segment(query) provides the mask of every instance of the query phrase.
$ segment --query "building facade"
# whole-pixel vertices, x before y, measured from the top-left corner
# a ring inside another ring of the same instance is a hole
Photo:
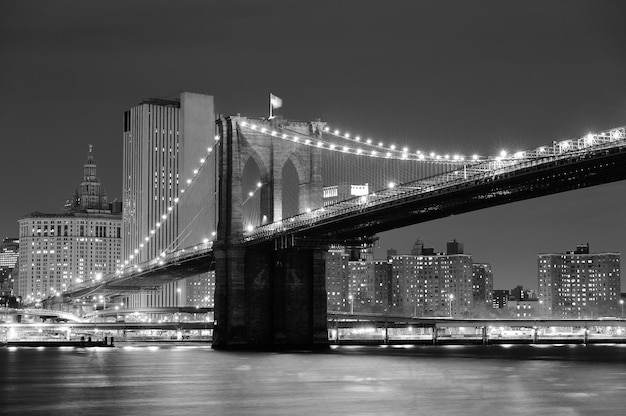
[[[492,309],[493,295],[493,274],[491,266],[489,263],[474,263],[472,266],[472,289],[474,306],[478,307],[482,305],[489,309]]]
[[[5,238],[0,245],[0,305],[6,304],[10,296],[13,296],[13,291],[14,277],[19,269],[16,267],[19,255],[19,238]]]
[[[472,255],[462,254],[462,244],[453,244],[455,254],[399,255],[391,256],[391,309],[397,313],[419,316],[443,316],[466,317],[471,314],[473,302],[472,277]],[[421,247],[422,252],[430,253],[430,249]]]
[[[510,290],[504,290],[498,289],[500,290],[493,290],[492,305],[493,309],[506,309],[507,307],[510,295]]]
[[[327,308],[330,311],[346,311],[349,303],[348,282],[348,270],[349,256],[342,247],[336,247],[329,250],[326,256],[325,268],[326,272]]]
[[[132,267],[157,258],[161,254],[190,247],[211,239],[216,229],[217,215],[214,198],[217,178],[215,160],[210,155],[216,140],[213,96],[184,92],[176,100],[147,99],[124,113],[123,130],[123,268]],[[191,292],[210,284],[208,272],[202,278],[208,281],[199,285],[197,279],[186,279],[165,285],[158,290],[134,295],[127,300],[129,307],[182,306],[191,299],[204,299],[204,288],[197,294]]]
[[[120,204],[108,202],[104,188],[96,177],[96,166],[90,145],[87,161],[84,166],[83,179],[79,187],[65,205],[64,212],[53,214],[35,212],[19,220],[19,271],[15,284],[14,291],[27,304],[40,301],[82,283],[94,282],[106,275],[114,273],[120,267],[122,245]]]
[[[620,278],[620,254],[608,252],[604,253],[590,253],[588,244],[578,246],[576,250],[558,254],[548,253],[538,255],[538,297],[540,312],[544,317],[563,318],[596,318],[604,316],[620,316],[621,312],[619,303],[621,287]]]

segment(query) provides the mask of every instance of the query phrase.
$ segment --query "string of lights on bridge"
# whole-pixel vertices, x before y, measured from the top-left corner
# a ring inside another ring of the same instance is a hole
[[[154,224],[148,234],[143,237],[143,242],[138,245],[124,261],[121,267],[116,270],[116,275],[119,275],[130,269],[138,272],[142,272],[141,266],[138,264],[131,265],[132,262],[147,245],[156,234],[157,230],[165,224],[171,217],[175,207],[183,200],[185,192],[190,188],[206,164],[207,160],[218,144],[220,139],[219,134],[214,137],[215,144],[207,149],[207,155],[199,160],[200,164],[197,168],[193,170],[193,176],[185,181],[186,186],[180,190],[178,195],[173,199],[173,203],[167,207],[165,211],[160,216],[160,220]],[[204,238],[202,242],[205,245],[214,240],[217,235],[215,229],[210,235]],[[148,260],[147,263],[153,262],[159,258],[165,258],[167,254],[164,250],[160,255],[153,259]],[[158,264],[163,264],[163,260],[161,259]]]
[[[377,142],[371,138],[363,139],[359,136],[353,136],[347,132],[343,133],[337,129],[332,129],[328,126],[323,127],[323,132],[335,137],[353,144],[353,146],[344,146],[319,138],[314,138],[304,135],[280,133],[276,130],[245,121],[240,121],[240,125],[270,136],[292,141],[297,143],[326,149],[331,151],[340,152],[379,158],[423,161],[427,162],[452,163],[466,162],[467,160],[478,161],[485,158],[475,154],[470,157],[462,155],[439,154],[434,152],[424,153],[419,150],[411,152],[408,147],[399,148],[393,144],[387,146],[384,142],[380,141]]]
[[[323,148],[331,151],[347,153],[378,158],[410,160],[440,163],[456,163],[479,162],[492,160],[497,161],[526,158],[550,152],[547,146],[543,146],[531,151],[518,151],[510,153],[506,150],[501,150],[497,156],[482,156],[475,154],[470,157],[463,155],[439,154],[435,152],[425,153],[420,150],[411,152],[407,146],[399,150],[395,144],[388,145],[381,141],[377,142],[370,138],[364,140],[359,136],[353,136],[348,132],[342,132],[338,129],[331,129],[328,125],[323,128],[324,132],[335,137],[354,144],[368,147],[368,151],[362,147],[339,146],[335,143],[301,134],[292,134],[280,133],[276,130],[247,121],[240,121],[240,125],[269,136],[291,141],[313,147]],[[619,128],[597,134],[589,133],[580,139],[567,139],[552,143],[560,151],[567,151],[574,147],[583,148],[596,144],[597,139],[606,136],[611,140],[623,138],[623,128]],[[576,142],[577,141],[583,141],[583,146]]]

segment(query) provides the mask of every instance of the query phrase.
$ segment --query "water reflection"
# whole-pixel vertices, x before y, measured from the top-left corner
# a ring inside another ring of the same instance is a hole
[[[117,415],[141,414],[162,415],[310,415],[328,414],[359,415],[454,414],[475,415],[492,414],[607,415],[622,414],[625,408],[623,398],[626,391],[626,348],[619,346],[566,346],[556,347],[512,345],[483,347],[479,346],[444,347],[422,346],[385,348],[379,347],[336,347],[324,353],[250,353],[216,352],[207,347],[181,348],[158,347],[72,349],[0,348],[0,394],[5,414],[34,415],[44,414]]]

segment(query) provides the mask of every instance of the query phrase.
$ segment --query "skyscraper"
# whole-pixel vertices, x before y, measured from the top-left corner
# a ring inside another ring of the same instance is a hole
[[[147,99],[124,113],[123,134],[123,266],[128,267],[152,260],[165,252],[175,251],[198,244],[211,238],[216,228],[215,192],[216,180],[214,159],[204,159],[216,143],[214,105],[212,96],[185,92],[175,99]],[[158,291],[131,296],[128,303],[130,307],[180,306],[187,299],[196,297],[186,291],[203,285],[188,285],[186,280],[165,285]],[[202,163],[202,170],[197,170]]]
[[[538,294],[540,311],[543,316],[558,318],[589,318],[605,316],[620,316],[619,302],[620,294],[620,253],[590,253],[588,244],[578,246],[576,250],[558,254],[548,253],[538,255],[538,281],[539,285]]]
[[[94,282],[105,275],[114,273],[120,265],[121,253],[121,218],[120,205],[116,203],[108,203],[106,193],[96,174],[96,168],[91,145],[83,171],[83,178],[79,187],[65,204],[64,212],[53,214],[35,212],[19,220],[19,238],[20,242],[19,271],[13,290],[28,304],[61,292],[83,282]]]

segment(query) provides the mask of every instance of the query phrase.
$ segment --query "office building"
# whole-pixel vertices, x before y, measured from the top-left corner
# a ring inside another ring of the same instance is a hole
[[[596,318],[606,316],[620,316],[621,311],[619,302],[621,289],[620,280],[620,254],[615,252],[595,253],[589,253],[589,244],[577,246],[576,250],[563,253],[547,253],[538,255],[538,298],[542,316],[557,318]]]
[[[10,269],[14,268],[17,262],[19,254],[19,238],[5,238],[0,245],[0,268],[6,268]]]
[[[211,239],[216,227],[215,195],[217,175],[213,148],[216,142],[214,105],[212,96],[185,92],[175,99],[147,99],[124,113],[123,128],[123,266],[127,268],[150,261],[163,254],[190,247]],[[127,300],[130,307],[181,306],[190,299],[203,299],[206,295],[190,293],[195,289],[206,287],[194,280],[185,279],[165,285],[158,290],[134,295]],[[208,286],[210,279],[208,273],[203,276]]]
[[[14,292],[22,298],[25,304],[30,304],[73,287],[81,283],[94,282],[106,275],[113,274],[120,265],[121,255],[121,219],[120,204],[109,203],[104,188],[96,176],[96,166],[90,145],[87,161],[84,166],[83,179],[79,187],[65,204],[63,212],[54,214],[35,212],[19,220],[19,272],[14,285]]]

